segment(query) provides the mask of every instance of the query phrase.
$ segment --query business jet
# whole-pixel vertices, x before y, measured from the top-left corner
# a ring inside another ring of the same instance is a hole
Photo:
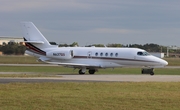
[[[92,47],[60,47],[53,45],[50,44],[47,40],[32,22],[22,22],[21,24],[23,31],[23,35],[25,44],[27,48],[28,49],[24,52],[27,54],[34,56],[38,58],[38,61],[41,61],[47,63],[60,65],[77,69],[79,69],[79,74],[85,74],[86,70],[88,70],[89,74],[93,74],[99,69],[107,68],[124,67],[131,67],[133,66],[142,67],[142,69],[141,73],[147,73],[151,75],[154,75],[154,68],[159,68],[168,65],[168,62],[162,59],[156,57],[150,54],[144,50],[137,48],[110,48],[104,47],[106,48]]]

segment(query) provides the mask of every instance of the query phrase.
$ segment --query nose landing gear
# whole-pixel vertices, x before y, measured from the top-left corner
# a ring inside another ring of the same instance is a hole
[[[147,74],[154,75],[154,68],[143,68],[141,72],[143,74]]]

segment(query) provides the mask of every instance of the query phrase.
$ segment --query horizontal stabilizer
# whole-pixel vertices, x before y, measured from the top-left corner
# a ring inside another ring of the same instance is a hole
[[[40,44],[44,44],[44,42],[42,41],[23,41],[26,43],[35,43]]]

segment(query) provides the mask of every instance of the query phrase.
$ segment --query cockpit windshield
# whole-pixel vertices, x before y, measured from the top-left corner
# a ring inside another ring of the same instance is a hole
[[[142,56],[146,56],[150,55],[148,52],[144,51],[141,51],[137,52],[137,55]]]

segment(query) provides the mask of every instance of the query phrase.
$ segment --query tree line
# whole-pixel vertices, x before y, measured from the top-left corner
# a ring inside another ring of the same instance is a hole
[[[165,52],[163,53],[167,52],[167,46],[160,45],[152,43],[142,44],[144,45],[140,44],[130,44],[126,45],[120,44],[114,43],[116,44],[109,44],[105,45],[103,44],[99,44],[87,45],[84,47],[93,47],[91,46],[98,47],[115,47],[119,48],[123,47],[130,48],[138,48],[143,49],[149,52]],[[59,44],[59,47],[71,47],[78,46],[78,44],[79,43],[75,42],[71,44]],[[170,49],[169,52],[172,53],[179,53],[180,55],[180,51],[179,49],[175,50]]]
[[[138,48],[143,49],[149,52],[162,52],[166,53],[167,51],[167,47],[165,46],[160,45],[151,43],[149,45],[148,43],[143,45],[139,44],[130,44],[126,45],[120,44],[108,44],[106,45],[102,44],[98,44],[88,45],[84,47],[93,47],[91,46],[100,47],[114,47],[119,48],[123,47],[132,48]],[[24,55],[26,48],[26,46],[21,43],[9,42],[8,44],[4,43],[1,45],[0,46],[0,51],[4,53],[2,54],[9,55]],[[59,45],[54,42],[50,42],[51,45],[58,45],[60,47],[73,47],[78,46],[80,45],[76,42],[71,43],[73,44],[59,44]],[[180,55],[180,50],[169,50],[170,53],[179,53]]]
[[[8,42],[8,44],[4,43],[2,44],[4,45],[0,45],[0,50],[3,54],[8,55],[24,55],[26,48],[22,43]]]

